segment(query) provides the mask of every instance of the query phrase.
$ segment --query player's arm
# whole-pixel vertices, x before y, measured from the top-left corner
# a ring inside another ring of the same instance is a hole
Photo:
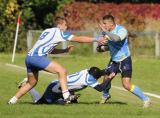
[[[126,38],[127,36],[127,31],[125,29],[121,29],[120,32],[119,30],[117,34],[114,34],[108,31],[103,32],[105,37],[106,37],[112,40],[113,41],[117,42],[122,40]]]
[[[94,37],[96,38],[85,36],[77,36],[73,35],[69,32],[61,32],[61,35],[63,39],[68,40],[74,42],[87,43],[94,42],[98,42],[99,44],[103,44],[107,41],[106,40],[104,37]]]
[[[104,52],[109,50],[109,48],[108,43],[103,44],[105,45],[98,45],[96,49],[98,52]]]
[[[100,92],[104,90],[105,90],[105,89],[110,82],[110,80],[104,80],[103,83],[97,85],[93,88]]]
[[[51,53],[52,54],[56,54],[67,53],[73,50],[74,46],[73,45],[69,45],[66,49],[59,49],[55,48]]]
[[[99,24],[99,25],[103,32],[102,33],[103,36],[107,39],[109,39],[115,42],[117,42],[123,40],[127,37],[127,30],[125,28],[121,28],[116,34],[110,32],[106,30],[105,29],[102,24]]]
[[[70,41],[76,42],[87,43],[93,42],[97,42],[101,44],[104,44],[106,41],[107,40],[103,37],[96,37],[96,38],[84,36],[76,36],[74,35],[71,39]]]

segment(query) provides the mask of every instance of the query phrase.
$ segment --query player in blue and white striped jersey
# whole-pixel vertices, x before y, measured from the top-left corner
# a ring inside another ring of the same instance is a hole
[[[70,94],[67,87],[66,83],[67,73],[66,69],[62,66],[54,61],[50,61],[46,56],[51,53],[57,45],[61,42],[67,41],[82,42],[90,42],[97,41],[100,43],[104,43],[106,40],[103,38],[97,38],[82,36],[77,36],[73,35],[70,33],[66,32],[67,27],[67,23],[65,19],[61,17],[57,17],[55,21],[56,27],[44,30],[40,36],[38,40],[33,47],[28,53],[25,60],[26,65],[27,69],[27,74],[28,80],[27,84],[19,89],[17,93],[10,99],[8,103],[10,104],[14,104],[25,94],[37,84],[38,80],[38,73],[40,70],[44,70],[51,73],[57,73],[59,78],[60,84],[61,86],[64,99],[69,103],[69,100]]]
[[[104,90],[108,82],[109,81],[104,81],[104,82],[100,84],[97,82],[97,78],[98,79],[105,74],[104,70],[100,70],[100,69],[96,67],[92,67],[89,69],[85,69],[75,73],[67,76],[67,82],[68,88],[70,92],[70,93],[74,95],[75,92],[83,89],[89,86],[101,92],[103,90]],[[41,103],[48,104],[57,103],[62,100],[63,100],[60,84],[58,80],[54,80],[49,84],[44,93],[41,97],[37,91],[33,88],[29,91],[29,92],[32,97],[33,102],[36,103]],[[21,82],[20,86],[27,81],[27,78],[24,78],[26,79],[22,82]],[[75,102],[77,98],[74,98],[71,100]]]

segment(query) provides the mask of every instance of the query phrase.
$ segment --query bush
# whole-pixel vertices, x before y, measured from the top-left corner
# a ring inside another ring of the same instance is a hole
[[[97,29],[96,23],[106,14],[111,14],[115,16],[118,23],[119,23],[127,27],[128,30],[132,32],[135,31],[142,31],[144,30],[146,25],[145,22],[145,18],[147,18],[160,19],[159,8],[160,10],[160,4],[135,4],[125,3],[121,4],[105,3],[96,4],[83,2],[74,2],[74,3],[64,6],[58,13],[58,14],[65,15],[69,23],[69,28],[73,30],[77,30],[92,29]]]

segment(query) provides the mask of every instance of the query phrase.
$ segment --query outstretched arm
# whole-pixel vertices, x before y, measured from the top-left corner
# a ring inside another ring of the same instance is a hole
[[[96,38],[84,36],[73,36],[71,40],[71,41],[75,42],[88,43],[93,42],[97,42],[101,44],[103,44],[107,41],[106,40],[104,37],[100,37]]]
[[[100,92],[104,90],[105,90],[105,89],[110,82],[110,80],[105,80],[103,83],[99,84],[93,88]]]

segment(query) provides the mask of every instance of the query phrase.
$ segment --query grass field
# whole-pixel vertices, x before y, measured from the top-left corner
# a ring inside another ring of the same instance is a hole
[[[17,90],[16,86],[16,82],[22,80],[26,75],[26,69],[13,67],[6,65],[6,63],[10,63],[11,55],[7,54],[0,54],[0,114],[0,118],[6,118],[10,117],[19,118],[52,118],[50,117],[59,118],[108,118],[160,118],[160,99],[151,96],[152,103],[151,107],[147,109],[144,109],[141,107],[142,103],[139,99],[130,93],[129,92],[117,89],[114,86],[111,90],[111,94],[112,98],[110,100],[108,104],[102,104],[104,105],[97,104],[101,97],[101,93],[98,92],[90,88],[80,91],[81,96],[78,104],[66,105],[65,106],[59,105],[36,105],[32,104],[31,97],[27,94],[21,99],[18,104],[14,105],[8,105],[6,104],[10,97],[14,95]],[[160,60],[151,58],[133,58],[133,77],[132,82],[140,86],[144,91],[160,95]],[[105,56],[107,54],[103,54],[99,55],[93,55],[88,57],[76,56],[72,55],[67,57],[54,57],[53,59],[62,64],[68,71],[68,73],[72,73],[89,67],[94,65],[99,67],[104,68],[108,62],[109,59]],[[54,75],[50,75],[45,73],[40,73],[40,77],[39,82],[36,87],[36,88],[42,95],[45,88],[50,81],[58,78]],[[25,67],[24,62],[25,55],[23,54],[16,55],[16,59],[14,64],[20,66]],[[115,86],[122,87],[121,84],[120,75],[113,80],[112,85]]]

